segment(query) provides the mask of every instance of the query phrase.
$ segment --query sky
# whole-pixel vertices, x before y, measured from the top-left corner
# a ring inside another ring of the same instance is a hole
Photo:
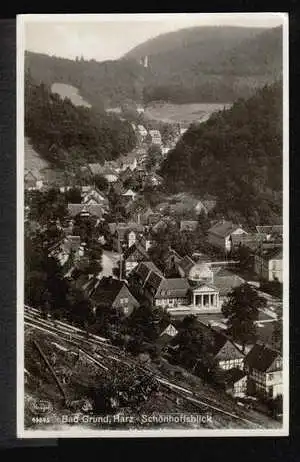
[[[279,13],[254,13],[200,14],[196,13],[178,14],[156,14],[115,15],[108,14],[101,15],[23,15],[20,20],[24,26],[23,32],[25,50],[72,59],[79,57],[101,61],[119,58],[136,46],[145,41],[161,34],[189,27],[219,25],[251,27],[275,27],[283,23],[283,16]]]

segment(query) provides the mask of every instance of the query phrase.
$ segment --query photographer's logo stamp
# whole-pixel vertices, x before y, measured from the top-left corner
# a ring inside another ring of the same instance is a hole
[[[30,404],[30,408],[32,412],[36,415],[45,415],[50,413],[53,409],[53,407],[52,403],[48,400],[38,399],[33,399]]]

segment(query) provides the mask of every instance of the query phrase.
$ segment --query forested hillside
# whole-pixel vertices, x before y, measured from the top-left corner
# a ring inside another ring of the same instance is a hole
[[[30,140],[33,146],[45,160],[49,161],[54,167],[62,167],[79,165],[89,162],[103,162],[117,157],[131,150],[136,144],[135,134],[130,124],[116,117],[94,109],[81,106],[75,106],[67,98],[63,100],[57,94],[53,94],[45,84],[36,85],[27,74],[25,84],[25,134]]]
[[[192,125],[168,156],[163,165],[161,172],[170,191],[191,191],[201,195],[208,193],[217,196],[218,200],[217,211],[220,215],[252,225],[262,223],[276,223],[281,212],[282,164],[282,92],[281,82],[260,89],[254,96],[247,100],[238,100],[230,109],[218,112],[205,123]]]
[[[166,100],[179,103],[190,102],[231,102],[240,97],[249,97],[254,90],[281,77],[282,61],[282,32],[281,28],[268,29],[232,27],[198,27],[174,32],[157,37],[137,47],[129,53],[126,57],[139,59],[143,56],[148,55],[148,63],[147,84],[144,88],[144,98],[146,102],[154,100]]]
[[[53,83],[63,83],[71,85],[75,87],[79,90],[80,95],[96,109],[99,110],[109,106],[117,106],[127,99],[131,99],[135,101],[141,101],[142,95],[144,68],[138,64],[135,60],[122,60],[99,62],[92,60],[87,61],[83,59],[73,60],[40,54],[26,52],[25,57],[25,69],[30,72],[33,79],[36,83],[46,83],[50,88]]]
[[[76,87],[83,98],[96,109],[119,106],[126,100],[132,100],[139,103],[146,103],[157,100],[162,100],[177,103],[204,102],[232,102],[241,97],[249,97],[255,89],[273,81],[281,76],[282,60],[282,28],[267,29],[240,27],[196,27],[161,35],[140,45],[118,60],[101,62],[81,59],[71,60],[28,52],[25,56],[25,69],[29,70],[36,83],[43,82],[50,86],[55,83],[64,83]],[[146,69],[140,63],[140,59],[147,54],[149,63]]]

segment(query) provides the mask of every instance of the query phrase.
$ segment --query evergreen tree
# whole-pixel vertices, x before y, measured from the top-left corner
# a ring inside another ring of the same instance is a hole
[[[224,303],[222,307],[222,312],[227,321],[227,328],[228,332],[233,338],[237,342],[241,343],[244,352],[246,344],[250,342],[254,342],[256,337],[256,327],[255,322],[258,321],[259,314],[259,310],[267,306],[265,298],[261,297],[257,293],[249,284],[246,283],[233,289]]]

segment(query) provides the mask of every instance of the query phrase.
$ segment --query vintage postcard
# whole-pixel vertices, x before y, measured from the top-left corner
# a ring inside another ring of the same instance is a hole
[[[288,49],[288,13],[188,14],[21,15],[17,17],[17,68],[18,270],[17,274],[18,368],[17,402],[19,438],[186,436],[285,436],[289,434],[289,254]]]

